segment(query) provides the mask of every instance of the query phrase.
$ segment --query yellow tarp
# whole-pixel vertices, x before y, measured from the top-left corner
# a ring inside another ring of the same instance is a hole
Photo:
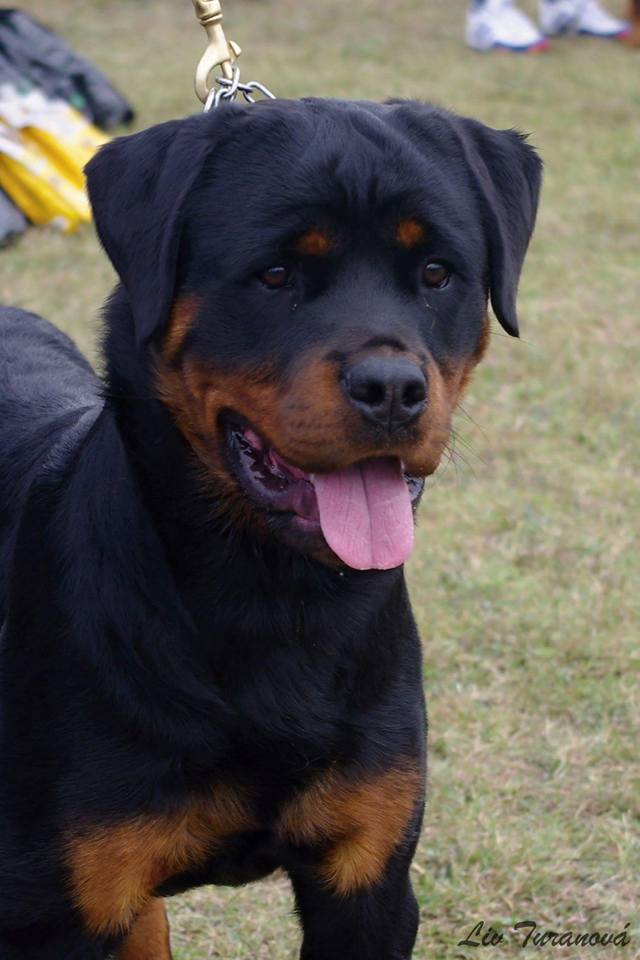
[[[7,84],[0,87],[0,185],[33,224],[53,225],[67,232],[75,230],[79,224],[91,220],[90,208],[86,194],[83,168],[97,150],[108,138],[66,102],[49,100],[37,90],[23,96]]]

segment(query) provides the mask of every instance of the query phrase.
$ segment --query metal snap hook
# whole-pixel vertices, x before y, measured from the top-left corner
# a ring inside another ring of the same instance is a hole
[[[240,47],[232,41],[227,41],[222,26],[223,13],[220,0],[193,0],[196,15],[207,33],[208,45],[196,69],[195,84],[196,94],[204,105],[205,112],[215,109],[223,102],[234,102],[240,91],[247,103],[255,103],[256,99],[252,94],[257,93],[268,99],[276,99],[275,95],[261,83],[254,81],[244,84],[240,82],[240,70],[236,62],[241,53]],[[211,85],[209,79],[213,71],[220,69],[220,74]]]

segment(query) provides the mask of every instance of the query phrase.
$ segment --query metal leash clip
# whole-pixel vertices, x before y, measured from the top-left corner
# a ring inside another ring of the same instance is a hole
[[[240,83],[240,69],[237,64],[242,49],[235,43],[227,40],[222,26],[223,14],[220,0],[193,0],[196,14],[208,36],[208,45],[196,69],[195,90],[198,97],[204,105],[205,112],[217,107],[223,102],[233,102],[240,92],[248,103],[255,103],[256,95],[271,99],[276,99],[274,94],[263,85],[255,81]],[[216,77],[213,84],[210,84],[210,77],[213,71],[219,69],[221,75]]]

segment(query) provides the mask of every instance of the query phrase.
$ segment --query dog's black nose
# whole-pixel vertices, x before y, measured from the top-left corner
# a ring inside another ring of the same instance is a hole
[[[427,392],[427,383],[423,373],[416,363],[406,359],[387,357],[370,357],[359,361],[346,372],[343,382],[350,401],[368,420],[386,427],[390,431],[408,425],[416,419],[425,407]]]

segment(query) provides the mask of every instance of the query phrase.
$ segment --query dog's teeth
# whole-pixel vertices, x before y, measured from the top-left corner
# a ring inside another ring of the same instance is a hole
[[[312,485],[315,484],[315,474],[309,474],[309,480]]]

